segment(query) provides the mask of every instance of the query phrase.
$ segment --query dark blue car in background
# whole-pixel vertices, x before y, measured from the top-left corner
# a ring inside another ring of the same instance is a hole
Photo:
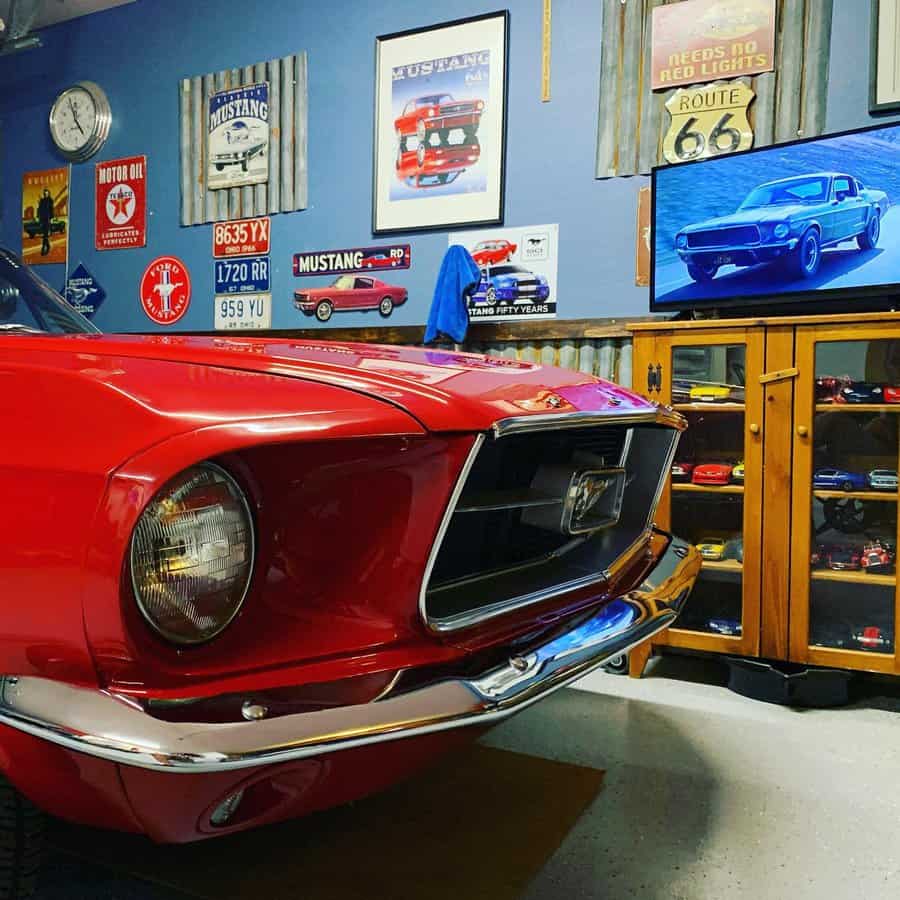
[[[848,492],[856,490],[865,490],[869,487],[867,474],[853,472],[831,467],[816,470],[813,479],[814,488],[824,489],[841,490]]]
[[[729,265],[744,267],[783,259],[794,275],[809,279],[819,271],[822,249],[853,239],[861,251],[875,249],[880,235],[880,222],[890,205],[885,191],[867,189],[853,176],[835,172],[820,172],[764,183],[753,189],[734,213],[705,220],[682,228],[675,236],[675,250],[687,267],[689,276],[696,282],[711,282],[721,267]]]
[[[492,306],[498,303],[507,304],[518,302],[541,302],[548,299],[550,290],[547,278],[513,263],[481,268],[481,281],[471,297],[473,303],[485,303]]]

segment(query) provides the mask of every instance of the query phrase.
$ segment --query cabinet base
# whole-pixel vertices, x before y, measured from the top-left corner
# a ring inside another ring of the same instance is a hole
[[[818,708],[842,706],[850,702],[849,685],[855,674],[844,670],[810,668],[786,663],[775,663],[739,658],[726,658],[725,661],[729,668],[728,688],[734,692],[752,699],[789,706]]]

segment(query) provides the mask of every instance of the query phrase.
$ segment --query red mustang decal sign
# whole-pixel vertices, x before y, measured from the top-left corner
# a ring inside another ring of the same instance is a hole
[[[146,179],[147,167],[145,155],[97,163],[95,167],[95,249],[100,250],[124,249],[146,246]]]
[[[213,258],[267,255],[270,251],[270,217],[261,217],[216,223],[213,232]]]
[[[161,256],[152,261],[143,274],[140,286],[140,298],[145,313],[155,323],[161,325],[171,325],[181,319],[189,306],[191,294],[191,283],[187,268],[178,258],[170,256]]]
[[[295,276],[342,274],[374,270],[409,269],[411,261],[411,250],[409,244],[387,246],[295,253],[293,259],[293,271]]]

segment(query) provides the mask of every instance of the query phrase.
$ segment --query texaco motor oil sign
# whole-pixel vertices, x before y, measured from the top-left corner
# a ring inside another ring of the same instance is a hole
[[[753,146],[754,135],[748,119],[748,108],[756,93],[746,83],[736,82],[719,82],[702,87],[688,89],[680,88],[665,102],[671,116],[671,124],[663,143],[663,156],[670,163],[679,163],[748,149]]]
[[[269,84],[264,82],[215,93],[209,97],[208,128],[208,156],[207,185],[211,190],[268,182],[269,130]]]

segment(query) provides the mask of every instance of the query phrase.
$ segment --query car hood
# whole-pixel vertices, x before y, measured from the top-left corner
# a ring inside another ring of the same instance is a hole
[[[731,214],[712,218],[684,227],[680,233],[692,233],[713,228],[718,228],[738,225],[775,223],[787,220],[792,216],[809,214],[811,207],[800,204],[792,204],[767,207],[761,207],[743,210],[738,210]]]
[[[120,362],[134,359],[250,372],[323,383],[373,397],[404,410],[431,431],[482,431],[498,420],[515,416],[591,411],[621,414],[652,411],[653,405],[629,390],[582,373],[514,360],[445,351],[369,344],[223,337],[171,336],[78,335],[57,337],[8,337],[5,342],[60,354],[60,367],[68,366],[73,354],[91,357],[113,357]],[[152,392],[153,384],[148,384],[144,390]]]

